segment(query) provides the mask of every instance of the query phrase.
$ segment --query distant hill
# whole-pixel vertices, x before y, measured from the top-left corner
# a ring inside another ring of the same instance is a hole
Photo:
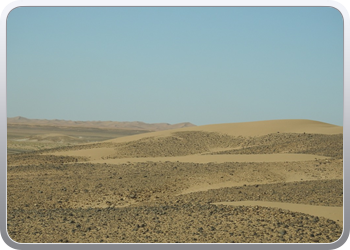
[[[155,123],[151,124],[138,121],[130,122],[105,121],[82,121],[60,120],[56,119],[52,120],[42,119],[30,119],[20,116],[16,116],[18,117],[7,118],[7,124],[10,125],[16,125],[16,124],[20,125],[43,126],[48,126],[71,127],[98,128],[113,129],[143,130],[154,131],[159,131],[166,130],[183,128],[195,126],[194,124],[187,122],[175,124],[163,123]]]

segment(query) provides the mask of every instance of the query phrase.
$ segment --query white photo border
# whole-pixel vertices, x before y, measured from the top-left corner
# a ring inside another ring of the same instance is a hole
[[[0,223],[1,235],[5,243],[10,247],[16,249],[60,249],[64,248],[71,249],[94,249],[98,248],[109,249],[161,249],[165,248],[170,249],[210,249],[214,248],[221,249],[297,249],[295,248],[320,250],[327,249],[335,249],[341,247],[347,240],[349,236],[350,226],[350,202],[349,198],[350,182],[344,180],[350,179],[350,165],[347,161],[349,158],[345,152],[349,152],[350,144],[350,115],[349,111],[350,107],[350,70],[349,66],[350,64],[350,22],[349,15],[344,6],[337,2],[326,0],[285,0],[281,1],[275,0],[207,0],[170,0],[166,1],[156,0],[129,0],[109,1],[87,0],[83,1],[71,0],[21,0],[10,3],[2,12],[0,22],[0,30],[1,34],[0,39],[0,158],[1,167],[0,171],[1,175],[0,202]],[[131,7],[142,6],[186,7],[195,6],[250,7],[332,7],[338,10],[343,16],[344,28],[344,71],[343,142],[343,195],[344,199],[343,206],[344,215],[343,226],[343,234],[338,240],[332,243],[232,243],[178,243],[174,244],[156,243],[18,243],[13,241],[7,233],[7,128],[6,73],[6,22],[8,14],[14,9],[18,7],[65,7],[92,7],[96,6],[113,7],[118,7],[127,6]]]

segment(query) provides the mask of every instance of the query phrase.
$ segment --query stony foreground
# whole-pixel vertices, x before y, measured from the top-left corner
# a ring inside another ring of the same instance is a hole
[[[219,206],[208,204],[184,203],[176,203],[171,202],[160,205],[154,206],[144,206],[125,208],[58,209],[48,210],[41,209],[35,210],[13,210],[9,215],[9,235],[18,242],[151,242],[166,242],[170,243],[183,242],[224,242],[228,243],[249,242],[333,242],[340,237],[342,230],[338,224],[333,221],[300,213],[295,213],[285,210],[262,207],[244,207]]]
[[[229,201],[260,200],[329,206],[342,206],[343,195],[342,180],[315,180],[292,182],[284,182],[282,177],[275,176],[273,180],[281,182],[268,184],[250,184],[241,170],[249,169],[255,173],[257,178],[264,178],[258,173],[259,167],[264,169],[264,164],[260,163],[193,164],[189,163],[147,163],[113,165],[82,163],[8,166],[8,232],[11,238],[18,242],[199,242],[332,242],[337,240],[342,232],[341,226],[333,220],[275,208],[257,207],[213,205],[212,202]],[[247,181],[247,185],[181,194],[184,188],[189,187],[197,177],[198,182],[205,180],[218,181],[235,177]],[[305,170],[311,171],[310,176],[323,171],[311,169],[318,169],[313,161],[305,165]],[[338,161],[331,161],[324,165],[324,170],[342,168]],[[299,166],[292,162],[275,164],[291,170]]]
[[[341,209],[343,205],[343,147],[342,134],[310,134],[303,132],[281,133],[277,130],[271,134],[255,136],[234,136],[217,132],[189,131],[176,132],[163,136],[144,137],[140,139],[122,141],[114,140],[56,148],[43,149],[31,152],[8,155],[7,178],[7,212],[8,234],[14,241],[25,243],[89,242],[94,243],[206,243],[329,243],[338,240],[342,233]],[[272,155],[282,157],[286,153],[292,155],[290,161],[252,161],[252,157],[248,158],[250,162],[226,161],[195,162],[193,157],[220,157],[236,155],[248,156],[262,154],[267,157]],[[243,202],[247,201],[276,202],[311,207],[306,213],[266,206],[240,205],[220,205],[219,202]],[[322,206],[337,210],[337,217],[317,216],[311,210]],[[299,161],[291,154],[312,156]],[[192,157],[190,162],[181,162],[181,156]],[[151,157],[167,157],[162,160],[151,161]],[[117,161],[126,158],[124,164]]]

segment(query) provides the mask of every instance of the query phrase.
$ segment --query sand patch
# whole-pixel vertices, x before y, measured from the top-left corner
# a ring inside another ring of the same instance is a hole
[[[242,186],[247,183],[246,181],[244,182],[227,181],[225,182],[215,183],[211,184],[207,183],[194,186],[191,187],[182,191],[179,195],[187,194],[192,193],[198,192],[207,191],[211,189],[217,189],[229,187],[235,187]],[[266,181],[264,182],[248,183],[251,185],[260,184],[270,184],[274,182],[271,182]]]
[[[308,161],[318,159],[327,159],[328,157],[314,155],[308,154],[255,154],[245,155],[241,154],[237,155],[232,154],[230,155],[202,155],[198,154],[196,155],[181,156],[171,157],[147,157],[131,158],[109,159],[103,159],[95,157],[92,163],[103,163],[114,164],[144,162],[150,161],[155,162],[167,162],[165,161],[175,162],[207,163],[211,162],[215,163],[236,162],[275,162]],[[88,156],[88,153],[93,153],[97,156],[98,154],[96,153],[97,149],[92,149],[90,150],[81,150],[73,152],[64,152],[64,155],[77,156]],[[104,156],[108,156],[107,149],[100,148],[99,150]],[[109,152],[114,152],[112,148],[108,148]],[[57,152],[56,155],[61,155],[61,152]],[[84,151],[85,153],[81,152]]]
[[[112,154],[116,151],[115,150],[114,148],[90,148],[92,149],[87,149],[75,150],[59,152],[48,153],[44,153],[43,155],[47,155],[64,156],[86,157],[87,157],[91,160],[89,161],[99,160]]]
[[[198,192],[207,191],[213,189],[227,188],[234,187],[240,187],[248,184],[249,185],[258,185],[281,183],[281,180],[267,180],[267,179],[263,181],[247,182],[249,181],[242,181],[236,182],[238,181],[230,181],[215,183],[203,183],[198,185],[194,185],[185,190],[181,191],[180,195]],[[300,174],[298,179],[296,176],[295,180],[288,180],[284,181],[285,183],[292,182],[300,180]],[[305,175],[303,181],[314,180],[315,180],[315,178],[311,178],[306,176]]]
[[[309,214],[315,216],[324,217],[336,221],[339,225],[343,226],[343,207],[318,206],[312,205],[297,204],[289,203],[276,202],[256,201],[240,201],[238,202],[222,202],[212,203],[217,205],[222,204],[222,205],[243,206],[255,206],[274,207],[289,210],[295,212],[299,212]]]

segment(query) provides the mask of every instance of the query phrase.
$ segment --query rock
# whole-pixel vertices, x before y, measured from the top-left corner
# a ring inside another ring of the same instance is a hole
[[[283,236],[284,235],[288,232],[284,229],[280,229],[279,231],[278,229],[278,233]]]

